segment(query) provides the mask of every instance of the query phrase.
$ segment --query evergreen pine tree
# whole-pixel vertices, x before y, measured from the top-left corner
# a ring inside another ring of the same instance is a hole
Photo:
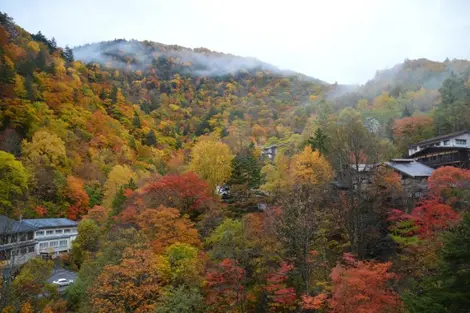
[[[319,155],[324,155],[327,151],[328,136],[320,129],[322,128],[317,128],[316,132],[315,130],[314,136],[309,139],[308,142],[311,146],[312,150],[317,151],[321,154]]]
[[[135,111],[134,113],[133,124],[134,128],[141,128],[141,122],[139,117],[137,113]]]
[[[157,143],[157,139],[154,131],[152,130],[150,130],[146,135],[144,144],[150,146],[155,146]]]
[[[112,216],[116,216],[121,212],[126,199],[125,195],[124,194],[124,188],[125,187],[121,186],[115,196],[112,202],[110,215]]]
[[[131,178],[128,183],[123,187],[126,189],[130,189],[134,191],[138,188],[138,187],[133,178]]]
[[[74,61],[74,57],[73,50],[67,45],[65,47],[63,55],[66,61],[69,63]]]
[[[55,38],[53,37],[49,42],[50,46],[53,52],[54,51],[57,49],[57,44]]]
[[[100,93],[99,95],[100,99],[104,100],[107,97],[106,92],[104,88],[102,88]]]
[[[116,104],[117,103],[117,99],[118,89],[116,86],[113,86],[110,94],[110,98],[113,104]]]
[[[4,59],[0,61],[0,83],[3,84],[14,84],[15,80],[15,71],[13,67],[9,66],[10,65],[6,63]]]

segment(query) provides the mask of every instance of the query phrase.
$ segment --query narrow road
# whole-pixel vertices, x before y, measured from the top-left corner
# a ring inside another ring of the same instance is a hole
[[[77,273],[61,268],[55,268],[52,273],[52,276],[46,281],[49,283],[54,283],[52,282],[61,278],[64,278],[68,280],[72,280],[75,282],[78,276]],[[61,293],[65,291],[70,285],[69,286],[59,287],[58,288],[59,292]]]

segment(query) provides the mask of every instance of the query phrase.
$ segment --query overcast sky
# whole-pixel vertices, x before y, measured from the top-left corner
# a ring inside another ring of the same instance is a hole
[[[325,0],[321,1],[309,0],[238,0],[234,1],[212,0],[55,0],[0,0],[0,9],[13,17],[18,24],[30,32],[42,31],[48,38],[55,37],[60,46],[72,46],[118,38],[148,40],[191,47],[205,47],[216,51],[254,57],[283,69],[291,69],[329,82],[348,83],[363,83],[374,76],[376,70],[390,67],[406,58],[413,59],[423,57],[440,61],[446,58],[470,58],[470,0]]]

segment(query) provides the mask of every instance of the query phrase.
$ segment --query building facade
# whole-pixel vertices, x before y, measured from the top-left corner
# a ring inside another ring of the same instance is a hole
[[[393,159],[389,161],[375,164],[358,164],[350,165],[349,169],[354,172],[354,177],[349,184],[343,180],[337,178],[333,183],[336,188],[346,190],[352,188],[357,188],[358,186],[362,189],[366,189],[370,187],[372,183],[373,172],[385,168],[391,169],[400,175],[401,183],[408,198],[413,199],[417,199],[424,195],[427,190],[427,180],[433,173],[434,169],[413,159]]]
[[[463,131],[449,134],[428,139],[409,146],[409,152],[408,150],[409,157],[414,159],[433,168],[437,168],[443,166],[453,166],[463,168],[470,168],[470,131]]]
[[[72,248],[72,243],[78,234],[77,229],[78,223],[74,221],[64,218],[46,218],[42,219],[25,219],[24,222],[35,228],[34,237],[36,241],[35,250],[36,255],[55,257],[62,253],[69,252]]]
[[[5,216],[0,216],[0,268],[4,269],[6,268],[13,269],[23,264],[36,255],[35,251],[36,241],[34,238],[34,233],[36,229],[23,221],[16,221]]]
[[[393,160],[384,163],[384,165],[392,169],[400,175],[402,185],[408,197],[408,198],[412,198],[417,199],[423,196],[427,190],[427,180],[433,173],[434,169],[422,163],[416,161],[412,159],[391,159]]]

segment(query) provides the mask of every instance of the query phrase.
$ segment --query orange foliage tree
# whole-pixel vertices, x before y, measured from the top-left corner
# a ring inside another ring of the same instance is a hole
[[[164,253],[165,249],[175,243],[184,243],[198,247],[201,244],[198,233],[188,216],[186,215],[181,216],[180,212],[174,208],[168,208],[161,206],[157,209],[149,209],[145,210],[137,216],[136,221],[138,226],[151,241],[151,245],[155,253]]]
[[[129,248],[125,250],[122,262],[117,265],[107,265],[90,290],[91,302],[95,312],[108,312],[123,313],[128,312],[151,313],[155,312],[156,304],[162,293],[162,286],[168,283],[168,279],[162,270],[164,268],[162,262],[148,249],[140,250],[136,250]]]
[[[394,140],[398,147],[402,152],[406,152],[409,144],[415,143],[431,137],[434,135],[434,125],[432,117],[426,116],[417,116],[407,117],[400,119],[394,120],[393,126],[393,136]]]
[[[100,225],[104,223],[108,220],[108,209],[102,206],[96,205],[94,207],[88,210],[87,215],[83,216],[84,219],[91,219],[95,221],[98,225]]]
[[[72,204],[67,210],[67,217],[70,219],[75,220],[81,216],[86,214],[89,201],[89,197],[84,188],[84,184],[82,180],[73,176],[67,176],[67,182],[68,198],[71,200]]]

